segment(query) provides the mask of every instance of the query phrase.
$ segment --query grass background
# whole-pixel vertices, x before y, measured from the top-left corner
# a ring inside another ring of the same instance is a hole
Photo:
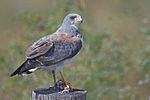
[[[23,62],[25,58],[24,53],[27,47],[31,45],[35,41],[47,34],[50,34],[56,30],[59,26],[63,18],[67,13],[72,12],[76,12],[82,15],[84,19],[84,23],[82,24],[80,29],[83,34],[84,38],[84,46],[80,53],[72,63],[65,66],[64,70],[65,77],[71,82],[73,87],[82,88],[88,91],[88,100],[146,100],[150,95],[150,26],[150,17],[149,8],[150,1],[148,0],[87,0],[78,0],[74,1],[68,0],[29,0],[31,1],[15,0],[11,1],[7,0],[1,0],[0,3],[0,69],[0,100],[31,100],[31,90],[35,88],[47,87],[51,84],[53,84],[52,77],[39,70],[37,71],[29,77],[20,77],[10,78],[9,74]],[[57,77],[59,78],[59,74]]]

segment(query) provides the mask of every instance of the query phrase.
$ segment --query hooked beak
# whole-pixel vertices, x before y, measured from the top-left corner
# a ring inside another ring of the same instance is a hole
[[[83,23],[83,20],[81,20],[81,23]]]
[[[82,23],[83,21],[82,17],[80,16],[79,16],[75,18],[75,21],[78,22]]]
[[[82,17],[79,17],[78,21],[82,23],[83,23],[83,21]]]

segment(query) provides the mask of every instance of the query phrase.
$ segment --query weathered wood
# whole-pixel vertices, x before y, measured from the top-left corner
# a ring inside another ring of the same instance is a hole
[[[67,93],[63,93],[60,91],[56,91],[58,90],[54,89],[54,87],[51,87],[47,89],[45,88],[36,89],[32,91],[32,100],[86,100],[86,91],[78,89],[73,89],[73,91]]]

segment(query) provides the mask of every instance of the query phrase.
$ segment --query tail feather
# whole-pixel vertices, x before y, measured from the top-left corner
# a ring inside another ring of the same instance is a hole
[[[29,71],[28,71],[27,67],[28,63],[27,64],[28,60],[26,60],[23,64],[12,73],[11,72],[10,77],[12,77],[16,75],[20,75],[24,73],[27,74],[33,73]]]

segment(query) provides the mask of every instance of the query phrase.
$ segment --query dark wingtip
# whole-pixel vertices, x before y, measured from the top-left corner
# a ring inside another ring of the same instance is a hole
[[[18,75],[16,73],[16,72],[14,72],[9,75],[11,77]]]
[[[20,75],[22,73],[21,70],[23,66],[24,66],[27,61],[27,59],[21,66],[17,68],[14,72],[9,75],[11,77],[18,75]]]
[[[15,71],[10,74],[10,78],[11,77],[21,74],[21,71],[20,71],[22,67],[21,65],[20,67],[15,70]]]

